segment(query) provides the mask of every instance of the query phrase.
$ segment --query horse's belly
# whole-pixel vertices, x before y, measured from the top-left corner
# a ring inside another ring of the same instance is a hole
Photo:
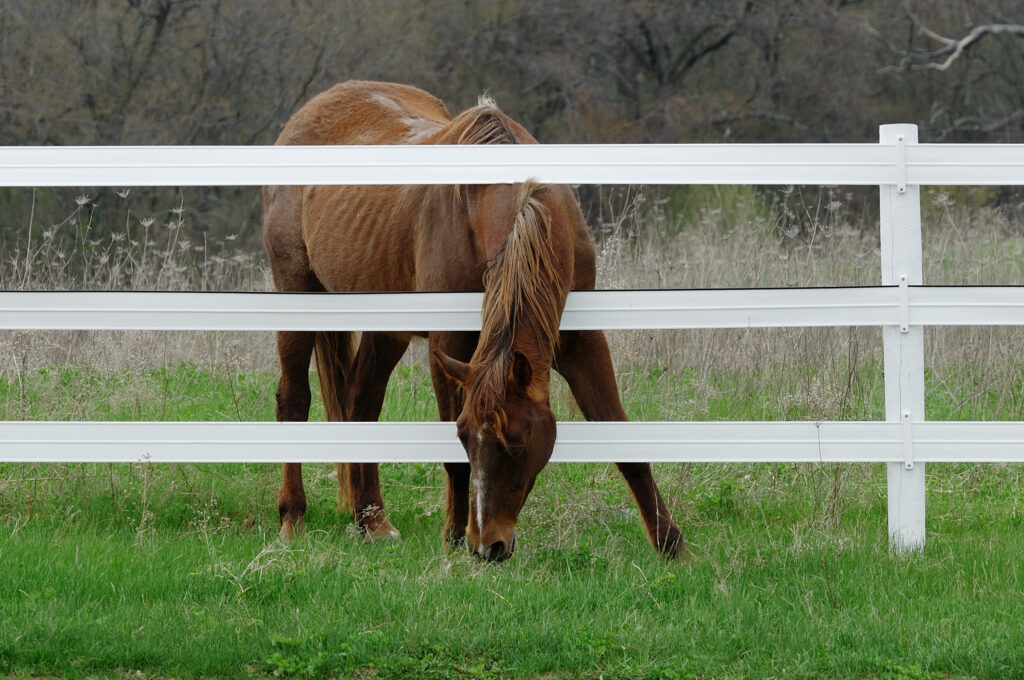
[[[415,265],[414,240],[409,221],[394,209],[397,187],[307,187],[304,196],[302,228],[311,268],[324,287],[330,291],[361,292],[406,291],[415,289]]]

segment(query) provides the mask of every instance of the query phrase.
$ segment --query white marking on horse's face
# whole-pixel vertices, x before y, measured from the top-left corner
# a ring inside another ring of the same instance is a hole
[[[477,470],[473,478],[473,486],[475,494],[475,505],[477,526],[478,532],[482,534],[483,528],[484,479],[484,474],[481,470]]]

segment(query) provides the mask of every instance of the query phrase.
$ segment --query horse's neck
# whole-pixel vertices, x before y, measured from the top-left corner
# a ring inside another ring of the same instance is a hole
[[[477,192],[475,206],[471,209],[473,225],[492,264],[484,278],[485,291],[482,334],[483,347],[478,348],[477,357],[506,364],[520,351],[530,362],[535,381],[546,390],[559,334],[558,327],[570,283],[566,274],[572,271],[572,240],[563,233],[565,221],[556,219],[559,205],[546,206],[543,200],[551,198],[543,185],[527,184],[510,186],[496,185]]]
[[[548,396],[551,369],[554,363],[556,347],[551,345],[550,341],[535,323],[533,319],[521,319],[511,342],[510,352],[513,356],[517,352],[524,354],[530,363],[533,374],[531,385],[531,396],[539,400]],[[563,307],[566,295],[563,291],[560,296]]]

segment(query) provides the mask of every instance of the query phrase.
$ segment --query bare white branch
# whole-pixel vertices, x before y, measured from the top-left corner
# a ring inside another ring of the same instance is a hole
[[[903,2],[903,13],[917,32],[940,45],[934,49],[913,48],[909,45],[900,45],[869,24],[864,24],[867,32],[901,57],[898,65],[883,67],[879,72],[896,72],[908,70],[931,70],[946,71],[972,46],[987,35],[1010,34],[1024,37],[1024,24],[994,23],[978,25],[962,38],[952,38],[939,33],[926,24],[911,10],[909,2]],[[935,61],[942,57],[946,57],[941,61]]]
[[[943,62],[933,62],[911,65],[912,69],[929,69],[943,71],[947,70],[969,47],[986,35],[991,34],[1012,34],[1024,36],[1024,25],[1018,24],[987,24],[978,26],[971,30],[968,35],[958,40],[948,39],[922,27],[918,28],[927,36],[947,44],[951,50],[948,57]]]

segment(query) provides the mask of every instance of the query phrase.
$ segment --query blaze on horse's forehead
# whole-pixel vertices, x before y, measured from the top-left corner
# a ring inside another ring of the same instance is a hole
[[[468,438],[467,445],[477,444],[481,445],[494,442],[507,454],[516,457],[524,453],[524,448],[532,443],[543,445],[530,435],[536,432],[537,415],[535,409],[547,410],[547,405],[527,401],[507,404],[500,408],[486,413],[473,413],[467,406],[459,420],[460,432]]]
[[[507,446],[508,442],[506,435],[508,419],[504,409],[498,409],[485,413],[475,413],[469,408],[464,412],[466,419],[467,434],[481,444],[491,434],[501,446]]]
[[[467,444],[482,444],[489,441],[496,441],[499,446],[506,449],[522,444],[524,427],[517,415],[516,405],[506,402],[491,403],[487,409],[474,408],[473,400],[467,398],[463,411],[458,420],[459,431],[468,438]]]

